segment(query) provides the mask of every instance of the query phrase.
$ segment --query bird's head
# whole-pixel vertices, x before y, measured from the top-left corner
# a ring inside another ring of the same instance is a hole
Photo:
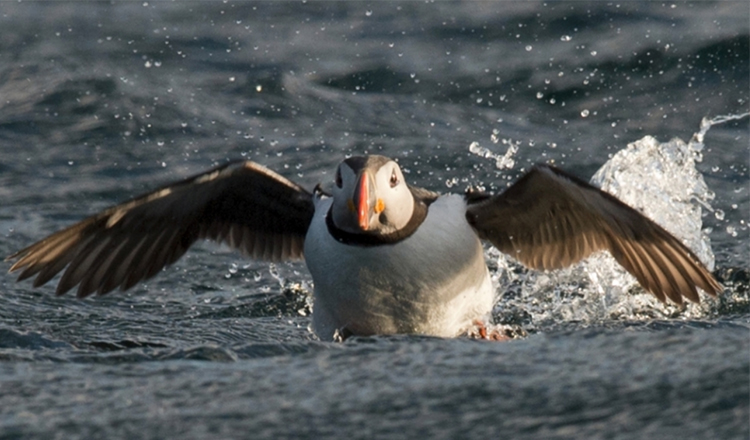
[[[358,234],[388,234],[399,230],[405,226],[411,218],[414,208],[414,197],[404,178],[402,171],[396,162],[384,156],[373,155],[371,156],[356,156],[345,159],[337,168],[333,190],[332,220],[337,227],[348,232]]]

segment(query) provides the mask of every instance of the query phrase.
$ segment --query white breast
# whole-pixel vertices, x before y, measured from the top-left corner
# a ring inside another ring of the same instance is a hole
[[[454,195],[442,196],[430,206],[428,216],[413,235],[397,243],[375,246],[353,246],[340,243],[330,236],[324,221],[331,204],[331,199],[324,199],[317,202],[315,214],[304,244],[305,260],[314,280],[313,329],[322,340],[330,340],[336,330],[344,328],[357,335],[404,333],[416,333],[449,337],[455,336],[467,328],[472,320],[484,317],[492,308],[494,295],[483,255],[481,243],[465,219],[465,203],[463,197]]]

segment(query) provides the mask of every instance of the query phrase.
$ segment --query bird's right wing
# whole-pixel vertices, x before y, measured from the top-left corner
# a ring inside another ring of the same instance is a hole
[[[9,256],[7,260],[17,260],[9,272],[21,270],[19,281],[36,275],[34,286],[43,285],[67,266],[55,292],[60,296],[78,284],[78,297],[84,297],[93,293],[104,294],[118,287],[124,290],[155,275],[163,268],[179,259],[197,239],[208,239],[224,242],[250,256],[261,260],[284,260],[302,257],[304,239],[314,212],[312,195],[298,185],[270,170],[249,160],[228,163],[193,177],[169,185],[103,211],[56,233]]]

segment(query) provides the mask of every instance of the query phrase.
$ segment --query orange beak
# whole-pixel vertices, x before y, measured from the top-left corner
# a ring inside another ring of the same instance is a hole
[[[361,174],[358,191],[356,191],[357,201],[356,207],[359,227],[365,231],[369,229],[370,210],[369,193],[369,181],[367,173],[365,172]]]

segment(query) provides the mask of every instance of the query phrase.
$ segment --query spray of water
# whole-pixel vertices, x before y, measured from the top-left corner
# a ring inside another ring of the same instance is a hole
[[[608,253],[597,254],[570,268],[553,272],[528,271],[510,258],[490,248],[488,260],[493,262],[493,277],[498,287],[499,299],[493,314],[495,322],[521,325],[530,330],[558,325],[566,322],[593,323],[608,320],[629,320],[663,318],[700,318],[710,313],[713,300],[704,295],[702,304],[687,304],[681,307],[661,304],[651,295],[641,289],[635,279],[621,268]],[[699,131],[687,143],[677,138],[661,143],[649,135],[626,146],[599,169],[591,179],[591,183],[614,195],[631,206],[639,210],[683,241],[709,269],[714,269],[714,258],[709,237],[702,225],[702,209],[714,211],[711,205],[714,195],[695,166],[702,158],[705,135],[712,126],[747,117],[750,113],[702,119]],[[497,155],[473,142],[469,151],[482,157],[495,160],[499,168],[511,168],[514,162],[512,158],[518,149],[509,148],[504,155]]]

